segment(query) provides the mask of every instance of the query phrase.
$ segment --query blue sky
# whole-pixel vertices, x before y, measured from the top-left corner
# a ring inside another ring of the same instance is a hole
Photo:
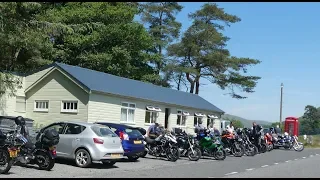
[[[220,7],[224,8],[226,12],[239,16],[242,20],[241,22],[234,24],[226,29],[225,34],[231,38],[228,44],[228,48],[233,56],[248,57],[261,60],[262,63],[249,69],[250,74],[261,76],[262,78],[259,82],[255,93],[249,94],[247,99],[241,100],[232,99],[216,86],[209,84],[201,87],[200,91],[200,95],[229,114],[237,115],[249,119],[256,120],[279,121],[280,93],[280,83],[284,82],[283,109],[283,117],[292,116],[296,116],[300,117],[304,112],[304,107],[309,104],[319,107],[320,98],[319,96],[320,86],[316,78],[319,74],[320,62],[320,38],[319,34],[320,30],[320,3],[261,3],[254,2],[250,3],[218,3]],[[193,2],[185,2],[180,4],[185,8],[177,15],[177,20],[183,23],[182,33],[193,23],[187,17],[188,13],[196,11],[202,6],[203,2],[199,3]]]

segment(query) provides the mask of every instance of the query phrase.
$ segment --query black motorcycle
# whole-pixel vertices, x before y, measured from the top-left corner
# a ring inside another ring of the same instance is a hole
[[[227,152],[235,156],[236,157],[242,157],[244,155],[245,151],[245,147],[243,145],[242,138],[241,138],[236,134],[231,134],[226,131],[223,131],[222,133],[221,140],[226,151]]]
[[[257,148],[257,149],[259,153],[263,153],[267,152],[267,145],[264,140],[264,135],[262,133],[254,135],[253,132],[253,130],[252,129],[248,129],[248,136],[251,143],[254,144]],[[261,139],[259,144],[258,145],[259,147],[260,145],[260,152],[258,147],[257,146],[257,145],[255,145],[255,141],[256,138],[260,138]]]
[[[243,141],[242,142],[245,149],[245,154],[248,156],[255,156],[258,152],[258,148],[251,142],[249,138],[249,134],[250,134],[247,128],[244,128],[244,129],[237,131],[237,134],[241,137]]]
[[[195,142],[195,137],[192,135],[188,135],[185,131],[183,132],[175,133],[176,138],[180,153],[181,156],[186,156],[192,161],[197,161],[201,158],[202,154],[200,148],[198,147],[197,146]]]
[[[152,139],[148,137],[145,137],[145,147],[146,149],[145,153],[140,157],[144,157],[147,154],[157,157],[165,157],[170,161],[174,162],[178,160],[180,156],[179,147],[178,149],[176,138],[170,133],[165,132],[161,134],[155,139]]]
[[[30,141],[27,137],[30,136],[26,130],[26,126],[24,122],[17,122],[19,123],[16,129],[16,137],[17,141],[16,146],[18,147],[19,151],[18,155],[14,160],[15,163],[22,166],[26,166],[28,164],[34,164],[38,165],[40,170],[45,170],[49,171],[54,167],[56,155],[56,151],[55,147],[59,142],[59,135],[57,131],[53,129],[48,130],[39,132],[36,138],[36,142],[34,143]]]
[[[17,156],[18,150],[14,145],[15,139],[12,139],[12,136],[7,135],[3,134],[1,130],[0,131],[0,174],[7,174],[10,170],[13,165],[14,161],[14,157],[15,159]]]

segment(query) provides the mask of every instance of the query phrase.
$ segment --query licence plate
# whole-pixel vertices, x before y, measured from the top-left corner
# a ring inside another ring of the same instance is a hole
[[[114,158],[119,157],[122,155],[118,154],[111,154],[111,157],[116,157]]]
[[[9,152],[10,158],[14,158],[17,157],[18,151],[16,150],[9,150]]]
[[[141,144],[142,143],[141,140],[136,140],[135,139],[134,144]]]

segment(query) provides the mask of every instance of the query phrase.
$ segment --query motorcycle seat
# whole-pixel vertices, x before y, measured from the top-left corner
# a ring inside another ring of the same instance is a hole
[[[146,137],[145,140],[148,144],[153,144],[157,141],[154,139],[152,139],[148,137]]]

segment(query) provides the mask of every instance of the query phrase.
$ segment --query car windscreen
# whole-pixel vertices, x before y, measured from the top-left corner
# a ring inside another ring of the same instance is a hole
[[[113,131],[112,133],[112,130],[107,127],[99,126],[91,126],[91,128],[96,135],[100,137],[117,137],[117,133],[116,135]]]
[[[136,137],[142,136],[142,135],[138,129],[131,128],[127,128],[123,131],[125,131],[125,133],[129,135],[129,137],[135,136]]]

